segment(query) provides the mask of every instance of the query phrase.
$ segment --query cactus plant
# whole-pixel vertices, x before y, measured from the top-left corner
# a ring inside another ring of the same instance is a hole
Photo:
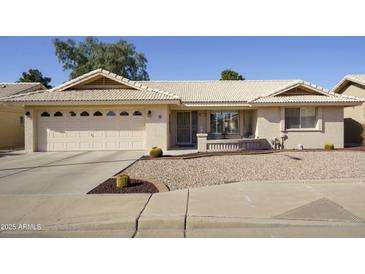
[[[332,144],[325,144],[324,149],[327,150],[334,150],[334,145]]]
[[[125,174],[121,174],[116,177],[116,184],[117,188],[120,188],[125,187],[129,185],[130,181],[129,175]]]
[[[152,148],[149,153],[150,157],[154,158],[157,157],[161,157],[163,154],[163,152],[161,148],[157,147],[152,147]]]

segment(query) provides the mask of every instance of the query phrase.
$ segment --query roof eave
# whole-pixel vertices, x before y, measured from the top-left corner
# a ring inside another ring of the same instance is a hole
[[[364,103],[362,102],[364,101],[359,101],[355,102],[283,102],[273,103],[274,102],[267,103],[251,103],[252,106],[259,107],[269,107],[274,106],[278,107],[283,106],[340,106],[338,107],[343,106],[343,107],[350,106],[358,106]]]
[[[81,101],[7,101],[0,101],[0,104],[9,105],[35,106],[48,106],[46,105],[53,106],[57,105],[59,106],[68,105],[72,106],[73,105],[98,105],[102,104],[107,105],[168,105],[172,104],[173,105],[177,105],[181,104],[179,100],[117,100],[113,101],[107,100],[85,101],[79,100]]]
[[[243,102],[228,102],[230,101],[224,102],[220,101],[218,102],[182,102],[181,104],[187,107],[217,107],[222,106],[227,107],[225,106],[232,107],[238,106],[247,107],[251,106],[245,101]]]

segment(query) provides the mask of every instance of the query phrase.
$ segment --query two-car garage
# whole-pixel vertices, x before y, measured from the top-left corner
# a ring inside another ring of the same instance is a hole
[[[38,142],[38,151],[67,151],[100,150],[142,150],[146,148],[145,139],[145,111],[142,109],[87,109],[73,110],[53,110],[52,111],[44,110],[38,112],[38,124],[37,128]]]
[[[157,146],[164,150],[168,149],[170,132],[169,125],[170,105],[180,105],[180,99],[177,95],[154,88],[150,88],[141,83],[136,82],[102,69],[97,69],[73,79],[49,90],[38,91],[7,98],[8,103],[23,106],[25,111],[24,120],[25,144],[25,150],[29,152],[38,151],[85,151],[108,150],[147,150],[152,147]]]

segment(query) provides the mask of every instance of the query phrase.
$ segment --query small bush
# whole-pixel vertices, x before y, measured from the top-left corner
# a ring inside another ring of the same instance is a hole
[[[125,174],[120,174],[122,175],[118,175],[116,179],[116,184],[117,188],[122,188],[128,186],[130,182],[130,179],[129,175]]]
[[[161,157],[163,156],[163,152],[161,148],[157,147],[152,147],[152,148],[149,153],[150,157],[154,158],[157,157]]]
[[[325,144],[324,149],[327,150],[334,150],[334,145],[332,144]]]

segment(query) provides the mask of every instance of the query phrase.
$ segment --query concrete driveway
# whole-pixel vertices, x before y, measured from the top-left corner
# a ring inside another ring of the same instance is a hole
[[[85,194],[96,186],[133,163],[143,155],[145,151],[95,151],[93,152],[45,152],[23,153],[18,152],[12,153],[4,153],[0,154],[0,194]]]

